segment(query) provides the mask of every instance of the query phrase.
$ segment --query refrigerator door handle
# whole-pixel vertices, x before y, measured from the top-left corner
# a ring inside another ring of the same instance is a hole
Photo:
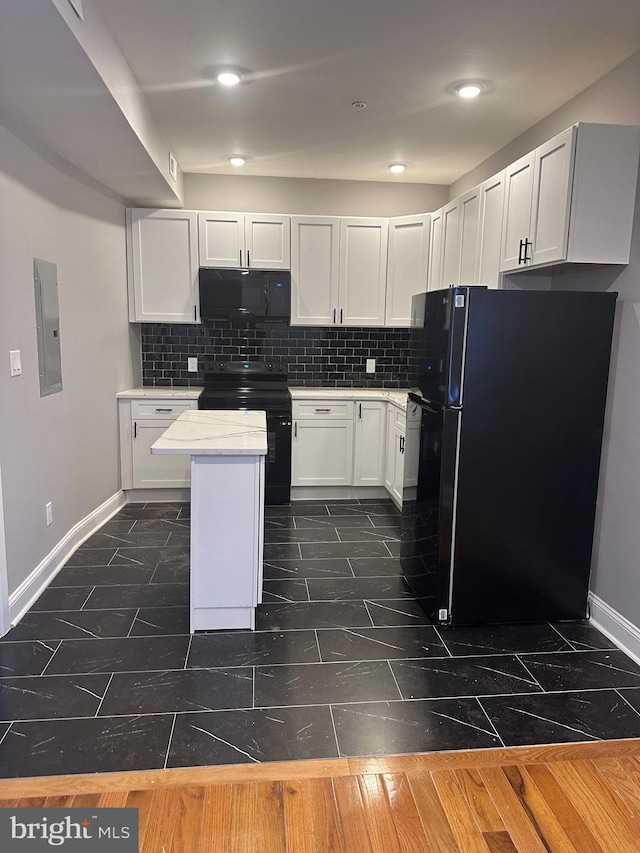
[[[421,408],[434,414],[439,414],[444,408],[439,404],[431,401],[419,396],[412,392],[409,392],[408,399],[413,403],[417,405]]]

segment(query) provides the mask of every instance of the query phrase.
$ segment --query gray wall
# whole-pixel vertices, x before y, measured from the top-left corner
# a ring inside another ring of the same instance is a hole
[[[593,564],[592,591],[635,625],[640,626],[640,258],[640,189],[637,198],[630,264],[625,267],[584,271],[552,277],[552,289],[614,290],[619,293],[606,419]],[[638,53],[453,185],[451,191],[452,199],[578,120],[640,125],[640,53]]]
[[[223,210],[339,216],[391,216],[429,212],[442,206],[448,199],[448,187],[441,185],[383,182],[245,176],[241,175],[215,175],[187,173],[184,177],[185,208],[199,210]]]
[[[0,451],[9,589],[13,592],[76,523],[120,489],[115,392],[134,384],[132,351],[139,366],[136,341],[130,335],[127,313],[124,207],[59,171],[6,129],[0,126],[0,358]],[[63,391],[41,399],[39,392],[33,274],[33,256],[56,262],[58,270]],[[21,349],[23,374],[16,378],[9,378],[8,350]],[[45,526],[45,502],[53,501],[53,525]]]

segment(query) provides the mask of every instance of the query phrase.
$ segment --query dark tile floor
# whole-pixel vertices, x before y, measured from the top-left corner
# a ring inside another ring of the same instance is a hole
[[[257,611],[257,630],[188,634],[189,504],[129,505],[80,547],[27,615],[0,643],[0,776],[6,777],[366,755],[640,737],[640,668],[587,623],[477,628],[441,628],[430,625],[400,576],[398,553],[400,516],[391,503],[355,502],[347,504],[307,504],[266,508],[264,602]]]

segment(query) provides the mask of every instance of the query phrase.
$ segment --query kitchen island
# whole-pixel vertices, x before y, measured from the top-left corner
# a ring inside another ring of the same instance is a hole
[[[262,598],[262,574],[265,458],[267,453],[266,414],[258,411],[214,411],[191,410],[183,412],[151,446],[151,454],[187,454],[191,456],[190,629],[192,633],[198,630],[255,628],[255,607]]]

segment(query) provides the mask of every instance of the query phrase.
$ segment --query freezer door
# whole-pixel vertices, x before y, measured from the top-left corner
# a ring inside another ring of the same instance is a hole
[[[462,404],[466,326],[470,292],[477,288],[462,287],[444,289],[414,296],[412,314],[422,313],[423,319],[421,324],[414,322],[410,351],[411,384],[419,388],[424,398],[445,406],[458,406]]]

